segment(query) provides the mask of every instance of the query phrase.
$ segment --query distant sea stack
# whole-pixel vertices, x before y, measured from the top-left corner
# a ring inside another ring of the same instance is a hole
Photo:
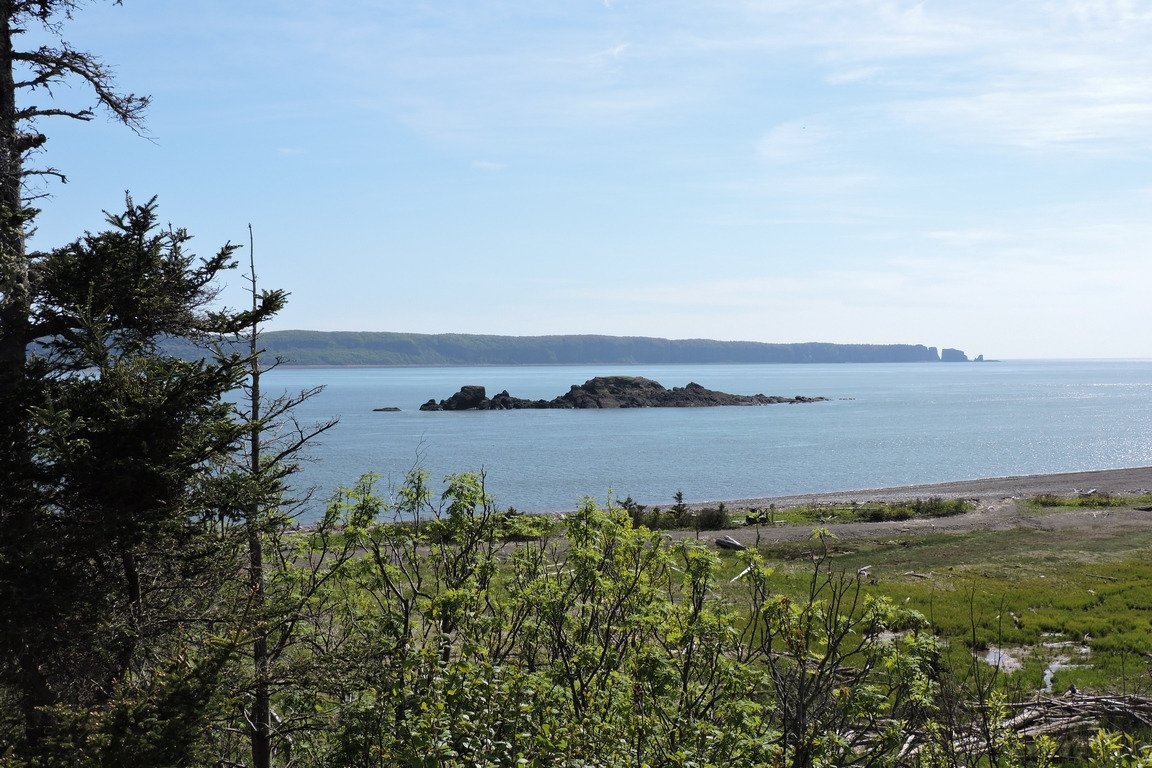
[[[260,336],[268,355],[292,365],[331,366],[413,366],[703,364],[780,363],[917,363],[967,360],[960,350],[945,349],[943,357],[937,347],[914,344],[773,343],[592,335],[510,336],[462,334],[423,334],[372,332],[269,331]],[[170,352],[189,359],[203,357],[204,350],[172,343]]]
[[[466,385],[448,399],[437,402],[433,399],[420,406],[421,411],[505,410],[534,409],[593,409],[671,407],[701,407],[808,403],[826,401],[826,397],[786,397],[762,395],[739,395],[709,390],[694,382],[682,387],[666,388],[657,382],[643,377],[609,376],[590,379],[582,385],[573,385],[568,392],[551,400],[535,400],[513,397],[506,390],[488,399],[484,386]]]

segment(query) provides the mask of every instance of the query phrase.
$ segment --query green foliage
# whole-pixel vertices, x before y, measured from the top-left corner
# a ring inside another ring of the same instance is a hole
[[[52,707],[52,730],[47,739],[49,746],[34,764],[39,768],[82,765],[115,768],[128,765],[145,766],[176,766],[205,764],[210,758],[208,746],[210,729],[221,713],[217,695],[225,662],[233,650],[225,646],[181,649],[169,655],[145,678],[132,678],[116,682],[109,698],[93,708],[62,704]]]
[[[1149,768],[1152,764],[1152,744],[1139,743],[1130,735],[1101,729],[1090,739],[1090,753],[1089,768]]]
[[[524,514],[517,511],[513,508],[509,508],[506,512],[498,516],[499,534],[504,540],[521,542],[536,539],[542,539],[557,533],[560,529],[559,521],[553,516],[542,514]]]
[[[133,700],[139,690],[155,691],[150,673],[166,658],[186,616],[203,617],[236,562],[214,527],[231,502],[217,495],[216,473],[234,448],[241,431],[222,399],[242,378],[245,362],[235,357],[189,363],[163,355],[159,342],[174,335],[204,341],[206,333],[231,327],[239,318],[209,310],[213,280],[231,264],[231,246],[202,261],[183,252],[188,234],[159,228],[154,200],[137,206],[129,197],[124,214],[108,216],[109,230],[51,252],[29,255],[37,277],[29,320],[34,333],[43,340],[39,355],[30,357],[19,394],[5,393],[6,415],[19,414],[29,466],[22,467],[18,494],[7,495],[0,509],[0,589],[6,609],[0,613],[0,683],[21,714],[0,737],[30,755],[43,750],[63,713],[117,711],[112,702]]]
[[[644,527],[650,530],[673,530],[694,529],[698,531],[711,530],[721,530],[732,527],[732,518],[724,503],[720,502],[716,507],[707,507],[694,509],[685,504],[682,491],[678,491],[674,496],[675,504],[666,510],[658,506],[650,507],[636,503],[630,496],[620,502],[620,507],[628,513],[634,527]]]
[[[935,517],[945,517],[963,514],[975,508],[972,502],[962,499],[943,499],[936,496],[926,499],[917,498],[907,502],[893,502],[877,505],[860,505],[857,513],[860,520],[867,522]]]
[[[290,535],[266,534],[282,566],[268,571],[267,601],[258,605],[237,581],[217,598],[249,615],[221,625],[231,627],[228,644],[203,631],[185,636],[202,650],[175,654],[145,677],[127,678],[101,707],[56,708],[55,742],[92,764],[147,760],[162,764],[226,764],[246,762],[243,723],[255,675],[248,656],[223,649],[244,647],[260,625],[272,650],[268,676],[277,736],[276,763],[343,766],[616,765],[959,765],[1056,766],[1057,742],[1022,739],[1006,726],[1011,679],[972,659],[970,648],[1043,638],[1053,625],[1093,632],[1093,661],[1114,637],[1118,646],[1139,647],[1148,576],[1127,562],[1094,562],[1053,581],[1036,564],[978,574],[941,548],[946,539],[865,544],[859,552],[818,528],[800,560],[783,560],[774,568],[757,552],[722,553],[691,540],[674,542],[634,522],[630,504],[600,506],[590,500],[562,521],[497,510],[480,473],[453,474],[438,493],[419,469],[387,500],[377,495],[372,476],[339,493],[316,526]],[[963,568],[956,582],[891,575],[892,569],[929,562]],[[1102,761],[1105,752],[1143,759],[1138,743],[1112,734],[1092,755],[1098,765],[1142,765]],[[971,561],[980,544],[960,545]],[[1009,534],[1006,551],[1020,546]]]
[[[1073,682],[1083,691],[1117,691],[1146,694],[1152,691],[1145,653],[1152,653],[1148,630],[1148,585],[1152,570],[1143,553],[1152,542],[1151,535],[1102,531],[1090,538],[1081,530],[1024,529],[839,542],[833,546],[837,563],[848,571],[870,566],[866,589],[917,609],[928,617],[935,631],[945,642],[941,660],[959,677],[970,676],[973,651],[985,651],[990,647],[1007,648],[1024,663],[1019,671],[1004,671],[997,676],[996,686],[1006,691],[1037,691],[1044,686],[1044,671],[1056,656],[1066,656],[1068,666],[1057,667],[1052,684],[1054,693],[1061,693]],[[808,542],[773,545],[764,554],[779,562],[777,570],[781,591],[802,594],[813,546]]]
[[[1059,496],[1051,494],[1043,494],[1030,498],[1030,503],[1038,507],[1052,508],[1058,507],[1100,509],[1101,508],[1126,507],[1144,504],[1152,504],[1152,495],[1132,496],[1116,496],[1103,492],[1091,491],[1093,492],[1071,496]]]
[[[480,474],[453,475],[438,499],[423,472],[416,471],[388,505],[372,496],[370,480],[342,496],[327,521],[341,520],[342,545],[363,555],[346,559],[336,556],[321,589],[312,593],[319,627],[300,631],[314,637],[318,674],[277,690],[272,700],[281,717],[296,723],[292,757],[316,765],[570,765],[813,764],[836,761],[860,748],[881,755],[920,718],[921,699],[932,687],[924,672],[935,653],[929,634],[905,635],[923,620],[889,603],[864,597],[855,581],[815,572],[809,607],[780,612],[771,570],[754,554],[736,562],[692,541],[670,544],[650,529],[633,527],[628,510],[586,502],[563,522],[562,536],[504,544],[509,515],[495,511]],[[867,729],[801,748],[795,737],[866,717],[884,718],[883,734]],[[730,597],[722,597],[720,572],[737,562],[748,567]],[[317,558],[325,542],[312,538],[294,558]],[[804,727],[786,715],[804,695]],[[880,630],[901,633],[899,638],[880,640]],[[842,675],[850,670],[856,685],[846,686]],[[840,721],[831,713],[844,704]]]
[[[731,518],[724,503],[720,502],[716,507],[706,507],[695,512],[693,518],[694,527],[700,530],[722,530],[732,526]]]
[[[682,528],[687,527],[691,519],[691,514],[684,500],[684,495],[682,490],[677,490],[674,495],[675,503],[670,510],[673,524],[676,528]]]
[[[794,524],[899,521],[916,518],[946,517],[963,514],[974,509],[974,503],[965,499],[945,499],[935,497],[899,501],[840,504],[823,504],[793,507],[767,512],[756,510],[747,515],[748,524],[776,522]]]

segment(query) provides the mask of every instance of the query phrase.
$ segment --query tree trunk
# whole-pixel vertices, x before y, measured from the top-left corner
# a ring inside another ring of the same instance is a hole
[[[250,267],[253,319],[250,341],[251,375],[251,426],[249,435],[250,469],[254,493],[247,512],[247,521],[249,552],[249,574],[251,594],[258,623],[253,644],[253,656],[255,680],[252,719],[252,768],[271,768],[271,714],[269,680],[269,656],[265,607],[265,584],[263,556],[262,508],[263,482],[261,405],[259,345],[259,325],[256,319],[259,307],[254,259],[254,244],[250,224]]]
[[[22,152],[19,144],[13,59],[12,30],[12,0],[0,0],[0,387],[16,387],[23,373],[29,324],[30,294],[28,266],[25,253],[25,240],[22,195]]]
[[[248,520],[250,561],[249,566],[250,582],[254,611],[258,622],[253,643],[254,683],[251,723],[252,768],[271,768],[271,716],[269,678],[269,653],[264,612],[265,604],[262,548],[261,535],[256,520]]]
[[[13,0],[0,0],[0,523],[6,530],[5,553],[0,552],[0,561],[8,555],[9,569],[0,579],[0,596],[7,590],[20,590],[21,562],[29,556],[22,544],[36,539],[37,520],[31,501],[31,449],[25,416],[27,405],[25,371],[30,305],[29,273],[25,253],[22,208],[22,153],[18,147],[15,88],[13,70]],[[36,744],[42,739],[47,722],[42,708],[54,703],[54,696],[41,669],[40,648],[25,632],[27,624],[18,615],[10,625],[19,635],[7,646],[15,651],[20,702],[27,743]],[[19,598],[20,611],[32,610],[28,598]]]

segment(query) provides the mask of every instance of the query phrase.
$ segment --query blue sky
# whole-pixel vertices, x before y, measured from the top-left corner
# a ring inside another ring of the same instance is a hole
[[[57,246],[101,225],[101,210],[120,207],[125,190],[142,199],[158,194],[164,219],[193,232],[199,253],[246,239],[252,223],[261,282],[291,291],[290,305],[271,328],[513,334],[590,333],[793,342],[924,343],[995,357],[1152,357],[1152,259],[1152,6],[1134,0],[1001,2],[868,0],[450,0],[414,1],[127,0],[88,6],[64,30],[65,39],[114,66],[121,89],[153,96],[145,139],[101,117],[88,125],[44,120],[49,143],[42,161],[66,171],[70,183],[48,185],[35,246]],[[64,103],[85,98],[79,88],[55,92]],[[241,303],[239,274],[224,298]]]

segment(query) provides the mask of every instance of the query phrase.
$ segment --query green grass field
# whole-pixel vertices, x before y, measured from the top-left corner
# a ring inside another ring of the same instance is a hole
[[[959,674],[988,673],[994,668],[975,663],[974,653],[1000,647],[1015,664],[1002,664],[997,685],[1023,694],[1045,687],[1045,671],[1051,668],[1050,690],[1060,693],[1073,683],[1082,691],[1152,693],[1152,540],[1152,532],[1092,532],[1022,528],[1008,531],[977,531],[960,534],[901,535],[892,539],[826,539],[832,569],[852,573],[867,568],[860,577],[865,590],[903,602],[924,614],[947,647],[946,659]],[[762,546],[760,550],[775,568],[778,591],[803,593],[812,571],[814,555],[822,551],[819,540]],[[1048,500],[1020,502],[1020,511],[1050,515],[1083,506],[1077,503],[1054,504]],[[743,568],[740,553],[725,554],[731,579]],[[1124,499],[1126,507],[1148,504],[1149,498]]]

